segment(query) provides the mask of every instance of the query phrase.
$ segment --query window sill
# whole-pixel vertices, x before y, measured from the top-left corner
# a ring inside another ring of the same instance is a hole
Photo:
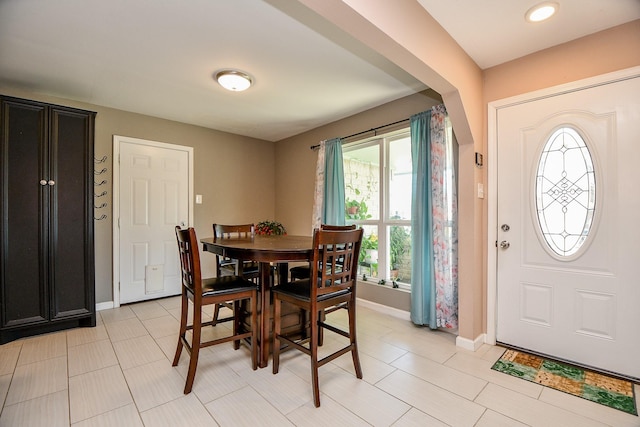
[[[380,285],[375,282],[358,280],[357,297],[366,300],[382,305],[388,306],[399,310],[410,311],[410,298],[411,294],[410,290],[401,288],[392,288],[390,284]]]

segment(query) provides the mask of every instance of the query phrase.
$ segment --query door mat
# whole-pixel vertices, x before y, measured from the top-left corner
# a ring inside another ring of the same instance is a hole
[[[633,383],[570,365],[565,364],[541,357],[509,349],[495,362],[491,369],[580,397],[634,415],[638,415],[635,399]]]

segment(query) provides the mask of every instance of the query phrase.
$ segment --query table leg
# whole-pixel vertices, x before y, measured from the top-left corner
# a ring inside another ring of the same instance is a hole
[[[259,321],[260,325],[259,340],[259,367],[262,368],[267,367],[269,354],[269,332],[270,310],[270,305],[271,267],[269,262],[260,262],[260,291],[261,296],[260,301],[260,312]]]
[[[288,281],[288,262],[282,262],[278,264],[278,284],[281,285],[286,284]]]

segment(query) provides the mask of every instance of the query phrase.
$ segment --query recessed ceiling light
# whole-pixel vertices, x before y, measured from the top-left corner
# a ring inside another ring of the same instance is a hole
[[[243,91],[249,88],[252,84],[252,78],[247,74],[241,71],[237,70],[230,69],[226,69],[215,73],[215,78],[218,83],[223,87],[228,90],[233,91]]]
[[[556,13],[559,7],[559,4],[555,2],[544,2],[532,7],[527,11],[525,15],[525,19],[529,22],[540,22],[548,19]]]

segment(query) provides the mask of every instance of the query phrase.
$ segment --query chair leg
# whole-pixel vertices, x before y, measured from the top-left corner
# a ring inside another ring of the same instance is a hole
[[[362,379],[363,375],[358,352],[356,334],[356,310],[355,301],[351,300],[348,304],[349,330],[350,341],[352,348],[351,352],[357,379]]]
[[[176,352],[173,361],[172,366],[177,366],[179,362],[180,356],[183,348],[183,344],[182,339],[186,337],[187,322],[188,310],[188,300],[185,288],[183,286],[181,301],[181,319],[180,328],[177,346]]]
[[[312,316],[310,324],[311,328],[310,339],[310,351],[311,367],[312,383],[314,402],[315,407],[320,407],[319,383],[318,378],[318,372],[319,368],[318,363],[318,352],[319,330],[322,329],[319,325],[319,320],[320,312],[316,311],[310,310],[310,316]]]
[[[242,316],[241,301],[237,300],[233,302],[233,335],[237,335],[242,327]],[[233,346],[234,350],[238,350],[240,347],[240,340],[233,340]]]
[[[214,309],[212,321],[212,326],[216,326],[219,315],[220,308],[220,304],[215,304],[214,307]]]
[[[194,304],[194,316],[192,334],[192,338],[190,359],[184,394],[187,394],[191,392],[195,376],[201,344],[201,335],[202,315],[201,308]]]
[[[319,326],[318,331],[318,346],[322,347],[323,343],[323,335],[324,337],[323,328]],[[324,322],[326,319],[326,315],[324,311],[325,310],[323,310],[318,313],[319,319],[320,321]]]
[[[281,300],[275,295],[273,303],[273,319],[272,323],[273,345],[272,351],[273,357],[273,374],[277,374],[279,369],[279,365],[280,345],[279,335],[281,331]]]
[[[250,298],[251,320],[251,328],[252,333],[251,338],[251,349],[252,369],[257,371],[258,359],[258,349],[257,338],[259,329],[257,311],[257,292]]]

